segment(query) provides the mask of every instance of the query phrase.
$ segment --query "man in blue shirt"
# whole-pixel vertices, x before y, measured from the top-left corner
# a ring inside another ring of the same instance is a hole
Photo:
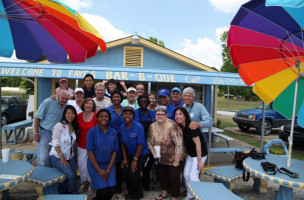
[[[174,120],[174,113],[175,107],[170,104],[169,105],[170,99],[170,92],[166,89],[160,89],[158,93],[159,99],[159,105],[165,106],[167,109],[167,117],[170,119]]]
[[[183,99],[185,103],[184,107],[186,108],[190,116],[191,121],[190,126],[189,124],[190,129],[195,130],[199,127],[202,131],[203,126],[204,128],[208,128],[213,126],[213,119],[209,114],[205,107],[201,103],[195,102],[194,103],[195,95],[195,91],[193,88],[189,87],[188,87],[183,90]],[[206,138],[205,134],[204,137]]]
[[[171,91],[171,98],[170,105],[174,106],[175,108],[182,107],[184,106],[184,102],[181,100],[182,94],[181,96],[181,91],[178,87],[174,87]]]
[[[37,158],[39,167],[50,167],[51,165],[49,154],[52,147],[48,144],[52,141],[52,132],[54,125],[61,120],[63,111],[70,97],[68,91],[63,90],[58,93],[58,99],[54,100],[50,98],[44,100],[40,105],[34,118],[34,139],[37,143]]]

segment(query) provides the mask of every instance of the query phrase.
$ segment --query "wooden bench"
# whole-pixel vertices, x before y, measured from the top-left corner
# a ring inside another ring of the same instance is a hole
[[[244,171],[235,168],[235,166],[223,166],[221,167],[211,168],[204,171],[202,172],[205,174],[214,177],[214,182],[218,183],[222,183],[225,187],[231,191],[235,188],[235,181],[242,178],[243,172]]]
[[[42,167],[34,167],[33,173],[31,175],[27,180],[27,182],[33,183],[37,184],[36,188],[36,192],[40,195],[39,196],[38,200],[42,200],[46,194],[58,194],[59,192],[58,187],[59,189],[59,183],[63,182],[66,178],[66,175],[61,172],[57,169],[56,168]]]
[[[17,141],[19,137],[21,134],[22,133],[24,137],[25,132],[25,128],[28,127],[32,126],[33,122],[32,120],[25,120],[23,121],[22,121],[7,125],[3,126],[2,129],[3,130],[5,134],[5,138],[6,144],[17,144]],[[14,133],[14,141],[9,141],[9,139],[12,133]],[[17,131],[18,129],[18,133]]]
[[[227,189],[224,185],[220,183],[202,182],[198,182],[190,181],[188,184],[189,187],[194,197],[194,199],[213,200],[222,200],[220,199],[227,200],[241,200],[243,199],[239,197]]]
[[[61,195],[57,194],[50,194],[46,195],[43,199],[44,200],[87,200],[87,195],[81,194],[74,195],[70,194],[59,194]]]

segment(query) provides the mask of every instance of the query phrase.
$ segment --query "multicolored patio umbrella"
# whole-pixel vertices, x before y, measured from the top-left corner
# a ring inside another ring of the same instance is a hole
[[[265,7],[265,0],[252,0],[242,5],[231,23],[227,45],[230,49],[230,53],[234,66],[239,68],[239,73],[241,77],[248,86],[254,84],[253,91],[267,104],[274,101],[273,106],[280,113],[290,119],[294,120],[294,116],[297,115],[300,108],[304,106],[303,100],[304,98],[304,81],[303,77],[304,63],[304,32],[303,34],[304,21],[302,14],[304,8],[293,8],[277,6]],[[290,154],[292,145],[292,132],[289,143]],[[298,118],[304,117],[301,113]]]
[[[102,52],[106,52],[106,45],[100,34],[77,12],[61,2],[57,0],[0,0],[0,57],[11,57],[15,49],[17,59],[40,61],[43,55],[48,61],[56,63],[65,63],[68,55],[71,63],[83,62],[87,59],[95,55],[99,47]]]

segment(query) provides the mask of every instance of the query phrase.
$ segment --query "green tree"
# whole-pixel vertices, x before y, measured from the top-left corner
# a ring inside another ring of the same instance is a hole
[[[222,72],[227,72],[238,73],[238,69],[234,67],[231,58],[229,54],[229,50],[227,47],[228,31],[224,31],[221,36],[220,38],[222,45],[222,54],[223,64],[220,70]],[[257,96],[252,92],[252,88],[250,87],[230,86],[229,87],[229,94],[231,94],[237,96],[239,95],[242,96],[247,100],[257,99]],[[220,93],[228,93],[228,86],[219,86],[219,89]]]
[[[34,85],[30,82],[24,79],[17,77],[1,77],[1,86],[4,87],[18,87],[26,89],[26,93],[29,94],[33,94],[34,92]],[[33,78],[29,78],[29,79],[34,80]]]
[[[159,39],[153,37],[149,37],[149,41],[150,41],[163,47],[165,47],[165,43],[161,40],[157,40]]]

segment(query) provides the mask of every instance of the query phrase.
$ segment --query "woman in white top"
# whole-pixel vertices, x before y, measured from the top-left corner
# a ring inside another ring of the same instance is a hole
[[[59,82],[59,86],[60,87],[56,88],[56,94],[57,96],[59,92],[63,90],[67,90],[70,96],[70,99],[72,99],[73,95],[73,89],[71,89],[68,85],[68,79],[64,77],[60,78]]]
[[[76,110],[73,106],[69,105],[64,108],[62,120],[55,125],[53,129],[53,132],[51,144],[52,147],[50,153],[51,162],[54,168],[58,169],[68,177],[61,186],[59,190],[60,193],[66,193],[68,187],[71,194],[78,194],[78,190],[76,178],[77,176],[75,158],[74,160],[73,145],[76,140],[78,131],[77,116]]]

